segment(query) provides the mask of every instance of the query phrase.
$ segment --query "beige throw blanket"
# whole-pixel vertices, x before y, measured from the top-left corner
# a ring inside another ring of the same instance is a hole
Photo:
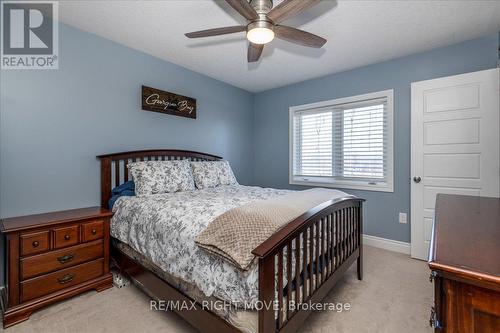
[[[196,242],[200,247],[233,263],[237,267],[247,271],[254,258],[252,251],[259,245],[280,229],[310,209],[332,199],[349,196],[345,193],[337,190],[317,188],[296,192],[272,199],[255,201],[239,207],[234,208],[224,213],[211,222],[206,229],[197,236]]]

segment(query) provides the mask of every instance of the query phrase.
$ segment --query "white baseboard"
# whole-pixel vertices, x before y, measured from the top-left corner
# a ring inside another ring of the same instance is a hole
[[[395,252],[406,254],[410,255],[411,251],[411,247],[410,243],[403,242],[384,238],[374,236],[365,234],[363,234],[363,244],[366,245],[375,247]]]

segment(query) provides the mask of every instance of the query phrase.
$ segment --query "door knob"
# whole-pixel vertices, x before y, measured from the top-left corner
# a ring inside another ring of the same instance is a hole
[[[413,177],[413,181],[416,183],[420,183],[421,181],[421,177]]]

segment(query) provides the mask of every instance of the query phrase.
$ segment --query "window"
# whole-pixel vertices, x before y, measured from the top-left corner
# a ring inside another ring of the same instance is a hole
[[[290,107],[290,183],[294,184],[345,188],[393,192],[393,90],[384,91],[300,106]]]

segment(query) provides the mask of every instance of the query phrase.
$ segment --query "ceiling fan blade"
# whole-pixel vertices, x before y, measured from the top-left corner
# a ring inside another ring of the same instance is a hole
[[[239,13],[248,20],[254,20],[258,18],[258,15],[254,8],[250,5],[248,1],[244,0],[224,0]]]
[[[264,44],[259,44],[249,43],[247,57],[248,62],[254,62],[258,61],[262,53],[264,46]]]
[[[193,32],[187,33],[184,35],[189,38],[196,38],[214,36],[228,34],[246,31],[246,26],[232,26],[230,27],[226,27],[210,29]]]
[[[304,11],[317,4],[321,1],[319,0],[285,0],[270,11],[266,16],[275,23],[279,23],[287,19],[299,14]]]
[[[274,31],[277,37],[284,40],[297,44],[309,47],[317,48],[321,48],[327,41],[327,40],[323,38],[305,31],[290,27],[278,25],[274,27]]]

